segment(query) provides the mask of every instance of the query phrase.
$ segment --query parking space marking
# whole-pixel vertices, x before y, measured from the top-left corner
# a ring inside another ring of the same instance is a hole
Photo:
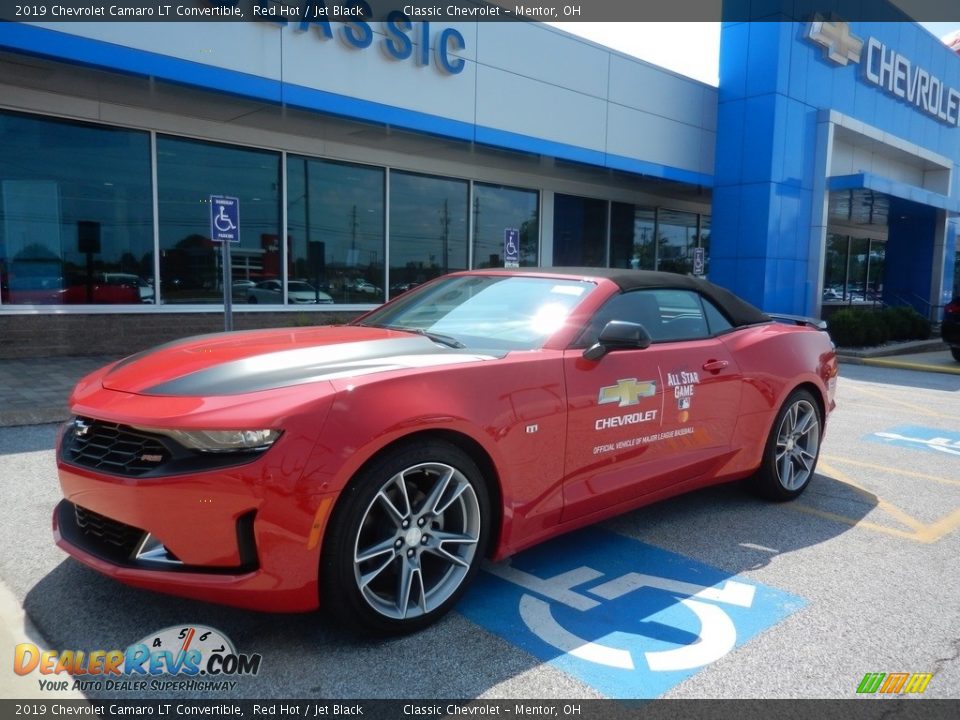
[[[910,532],[885,526],[858,518],[854,518],[816,508],[800,503],[793,503],[787,506],[794,510],[864,529],[925,544],[931,544],[960,527],[960,507],[934,523],[926,524],[910,515],[904,510],[881,498],[852,479],[845,473],[821,461],[818,468],[820,472],[848,486],[859,493],[876,499],[876,507],[902,524],[910,528]]]
[[[960,416],[941,413],[911,402],[891,397],[887,394],[864,387],[854,381],[846,383],[844,387],[848,389],[852,389],[862,393],[876,398],[884,402],[899,405],[922,415],[960,422]]]
[[[457,608],[460,613],[483,628],[611,698],[655,698],[804,606],[804,599],[668,551],[598,528],[587,528],[530,549],[500,563],[486,563],[475,584]]]
[[[960,487],[960,481],[924,473],[900,469],[892,470],[889,466],[885,466],[874,464],[851,458],[833,455],[825,455],[820,458],[824,458],[831,462],[838,462],[842,464],[851,465],[867,469],[891,473],[900,476],[909,477],[938,483]]]
[[[862,439],[866,441],[908,448],[912,450],[929,451],[950,455],[956,458],[960,458],[960,433],[951,430],[906,424],[871,433]]]

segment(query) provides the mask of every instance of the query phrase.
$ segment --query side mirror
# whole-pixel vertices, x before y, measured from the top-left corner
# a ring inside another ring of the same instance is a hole
[[[600,359],[606,354],[611,351],[629,349],[643,349],[648,348],[652,341],[650,336],[642,324],[624,321],[610,320],[601,332],[597,342],[583,352],[583,357],[588,360],[595,361]]]

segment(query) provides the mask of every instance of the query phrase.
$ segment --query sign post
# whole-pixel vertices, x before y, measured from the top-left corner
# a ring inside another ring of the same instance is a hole
[[[212,241],[221,245],[222,280],[224,299],[224,331],[233,331],[232,304],[232,273],[230,251],[230,244],[236,244],[240,243],[239,228],[239,199],[235,197],[216,195],[210,195],[210,236]]]
[[[505,268],[520,268],[519,234],[519,230],[515,228],[506,228],[504,231],[504,248],[503,255]]]

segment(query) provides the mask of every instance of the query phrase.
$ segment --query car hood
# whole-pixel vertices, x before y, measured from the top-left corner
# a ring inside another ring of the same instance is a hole
[[[103,387],[112,390],[155,396],[213,396],[242,394],[320,381],[385,372],[484,361],[495,357],[442,346],[425,337],[404,332],[357,326],[339,326],[286,330],[282,329],[223,333],[195,337],[173,342],[126,358],[109,369],[101,380]]]

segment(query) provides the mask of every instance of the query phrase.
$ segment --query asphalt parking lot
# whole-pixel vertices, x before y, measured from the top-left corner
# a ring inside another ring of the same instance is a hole
[[[249,613],[130,589],[106,579],[70,560],[51,543],[50,513],[59,496],[54,466],[55,425],[0,428],[0,579],[37,628],[48,648],[91,651],[124,648],[169,626],[217,628],[242,652],[262,655],[259,674],[233,677],[228,690],[88,689],[90,698],[506,698],[853,698],[866,673],[930,674],[923,697],[960,698],[960,530],[960,377],[892,368],[844,365],[816,479],[795,503],[771,504],[754,499],[736,485],[713,488],[652,506],[557,540],[487,569],[455,613],[422,634],[378,643],[351,638],[327,622],[322,613],[290,616]],[[15,678],[9,656],[0,663],[0,686],[43,697],[38,673]]]

